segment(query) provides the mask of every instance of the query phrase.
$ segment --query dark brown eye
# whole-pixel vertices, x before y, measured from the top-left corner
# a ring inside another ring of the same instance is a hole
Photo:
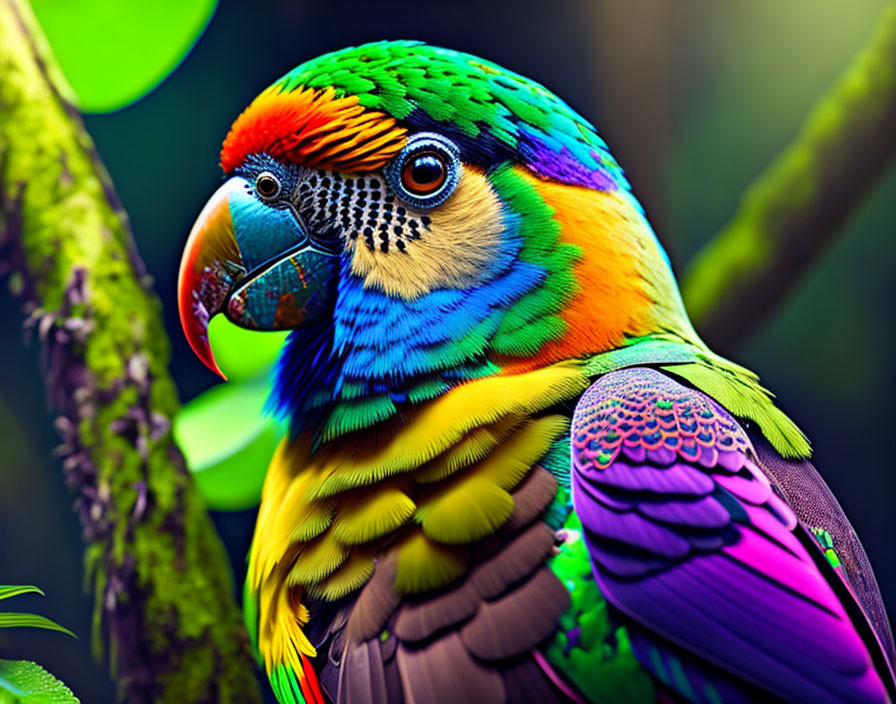
[[[429,211],[443,203],[454,191],[460,180],[462,168],[459,156],[459,148],[448,138],[436,133],[418,133],[410,136],[401,152],[385,165],[383,172],[391,191],[405,204],[422,211]]]
[[[411,193],[418,195],[426,195],[437,191],[444,183],[447,177],[448,167],[444,158],[441,154],[434,152],[423,152],[415,155],[406,163],[402,170],[402,183],[405,189]]]
[[[281,187],[280,182],[275,175],[269,172],[263,172],[256,177],[255,184],[255,189],[260,196],[266,199],[270,199],[274,198],[280,193]]]

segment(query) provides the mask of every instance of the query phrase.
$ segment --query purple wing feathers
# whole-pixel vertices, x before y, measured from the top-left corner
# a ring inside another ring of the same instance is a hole
[[[633,622],[640,635],[642,662],[662,679],[657,669],[669,652],[679,651],[692,675],[703,661],[707,672],[718,672],[728,691],[740,681],[745,691],[754,688],[785,700],[823,702],[887,702],[888,694],[865,643],[829,581],[835,573],[820,566],[793,511],[776,494],[759,465],[748,436],[730,415],[710,398],[651,369],[627,369],[601,377],[582,397],[573,420],[572,481],[574,506],[583,526],[597,580],[607,600]],[[645,639],[654,641],[659,659],[646,659]]]

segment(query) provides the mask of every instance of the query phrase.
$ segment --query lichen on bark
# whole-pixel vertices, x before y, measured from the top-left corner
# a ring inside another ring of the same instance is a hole
[[[126,217],[78,115],[66,98],[67,88],[27,4],[21,0],[0,0],[0,254],[10,273],[9,286],[24,302],[27,329],[40,340],[48,394],[62,441],[59,452],[83,527],[87,586],[95,596],[95,645],[107,651],[113,671],[130,702],[260,702],[246,636],[233,597],[232,579],[225,551],[171,435],[171,420],[179,405],[176,390],[168,371],[169,345],[161,320],[160,305],[135,248]]]

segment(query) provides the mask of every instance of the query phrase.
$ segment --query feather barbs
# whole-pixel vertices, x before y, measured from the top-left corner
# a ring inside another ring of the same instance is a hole
[[[356,95],[340,95],[332,88],[321,90],[302,87],[285,92],[280,85],[275,84],[260,94],[235,121],[223,144],[221,155],[221,167],[228,174],[241,166],[249,155],[263,153],[282,160],[322,169],[349,172],[376,171],[400,151],[406,140],[406,130],[392,117],[382,112],[363,108]]]
[[[495,483],[477,476],[453,482],[426,501],[417,509],[415,518],[421,525],[426,536],[442,544],[468,544],[495,532],[511,515],[514,504],[511,495]]]
[[[500,200],[483,171],[468,166],[464,171],[455,191],[443,205],[433,210],[416,213],[429,223],[421,237],[408,240],[402,250],[384,253],[365,245],[355,232],[347,244],[352,253],[352,272],[363,279],[365,288],[373,288],[406,300],[416,300],[434,290],[472,288],[503,273],[510,265],[504,240],[507,224]]]
[[[309,612],[301,602],[302,591],[290,588],[284,583],[289,562],[278,565],[277,570],[281,573],[263,582],[257,595],[259,606],[259,627],[258,638],[259,650],[263,657],[267,671],[272,672],[276,666],[285,664],[300,674],[303,670],[302,656],[312,657],[316,656],[316,650],[302,630],[309,621]]]
[[[258,601],[258,647],[270,672],[287,665],[302,684],[302,658],[314,657],[315,649],[303,631],[308,618],[303,599],[338,600],[362,588],[374,572],[375,560],[394,558],[396,570],[392,588],[398,594],[419,593],[447,585],[467,572],[470,557],[464,544],[495,534],[514,514],[517,504],[512,494],[534,464],[569,426],[566,417],[551,415],[530,419],[556,404],[579,396],[588,383],[580,362],[566,362],[518,375],[498,375],[467,382],[418,407],[413,417],[397,422],[393,434],[360,430],[351,443],[330,443],[313,451],[309,433],[285,439],[273,459],[266,482],[249,564],[248,597]]]
[[[575,397],[587,387],[589,381],[582,373],[582,363],[572,360],[522,374],[487,377],[458,386],[436,399],[422,406],[416,414],[396,432],[381,432],[372,436],[372,441],[362,453],[357,447],[348,452],[344,446],[315,454],[309,465],[323,479],[312,494],[315,499],[334,496],[348,490],[373,484],[387,477],[412,471],[457,445],[473,428],[494,423],[508,416],[522,416],[536,413],[555,404]]]
[[[603,191],[541,179],[522,168],[502,175],[503,193],[518,200],[522,209],[524,203],[543,203],[550,207],[550,221],[562,246],[575,248],[580,254],[565,267],[555,269],[546,284],[557,300],[553,311],[532,311],[524,298],[504,320],[500,332],[504,337],[497,361],[513,371],[540,367],[560,360],[596,354],[619,347],[628,339],[661,330],[673,331],[681,340],[696,340],[696,336],[687,319],[670,266],[647,220],[630,194],[624,191]],[[520,344],[511,345],[510,340],[531,338],[536,324],[543,325],[548,318],[544,313],[553,313],[554,330],[537,349],[531,350]],[[526,214],[535,222],[544,223],[545,216],[530,205]],[[572,285],[560,285],[565,276]],[[546,259],[545,253],[539,253],[537,261]]]
[[[363,492],[352,492],[340,502],[339,509],[331,531],[340,542],[346,545],[353,545],[366,543],[391,533],[410,519],[416,507],[414,501],[393,483],[384,483]]]
[[[463,549],[438,543],[426,536],[422,529],[413,529],[397,548],[397,570],[394,586],[399,593],[417,593],[440,587],[461,576],[467,568],[468,558]]]
[[[437,485],[429,487],[419,498],[415,518],[429,538],[444,544],[464,544],[473,542],[497,531],[509,518],[514,509],[514,502],[510,493],[531,469],[535,462],[543,457],[557,438],[568,431],[570,421],[564,416],[552,415],[534,420],[527,420],[481,460]]]

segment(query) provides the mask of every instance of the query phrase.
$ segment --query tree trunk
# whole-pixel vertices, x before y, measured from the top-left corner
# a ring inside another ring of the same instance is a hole
[[[86,581],[95,596],[95,648],[107,644],[111,668],[129,702],[260,702],[247,639],[233,596],[232,579],[225,551],[171,435],[171,419],[179,406],[176,390],[168,371],[169,345],[161,320],[160,307],[111,184],[77,113],[66,98],[69,92],[29,6],[22,0],[0,0],[0,251],[10,272],[10,288],[25,301],[26,326],[40,337],[48,395],[56,413],[65,477],[74,494],[86,544]]]

